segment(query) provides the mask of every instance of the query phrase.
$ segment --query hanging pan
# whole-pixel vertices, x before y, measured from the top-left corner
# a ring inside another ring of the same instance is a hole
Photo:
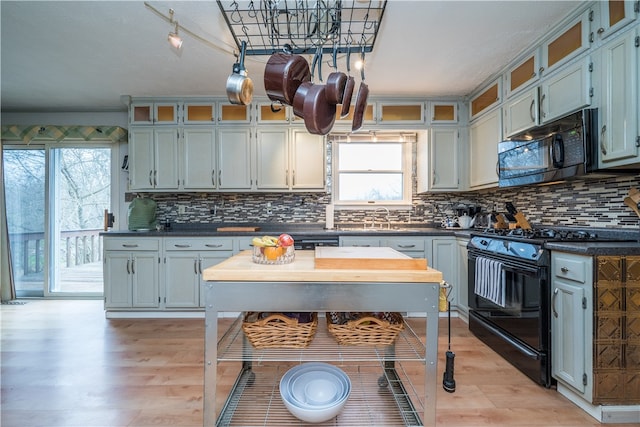
[[[353,93],[355,86],[355,81],[354,77],[350,75],[350,46],[348,46],[347,49],[346,61],[347,65],[347,73],[349,74],[346,81],[342,98],[342,102],[341,113],[340,117],[343,118],[347,117],[349,115]]]
[[[293,105],[294,97],[298,88],[302,82],[311,82],[311,75],[308,62],[302,56],[292,54],[289,46],[285,46],[285,51],[273,54],[269,59],[265,67],[264,78],[264,82],[266,93],[270,100],[277,101],[287,105]]]
[[[369,90],[368,85],[364,83],[365,76],[364,73],[364,46],[362,49],[362,56],[361,81],[356,99],[354,114],[352,125],[352,131],[356,131],[360,129],[362,125],[365,111],[367,104],[369,94]]]
[[[341,104],[343,98],[345,86],[347,81],[347,77],[344,73],[337,71],[337,58],[338,48],[337,44],[334,44],[333,51],[333,64],[335,71],[329,74],[327,78],[326,89],[328,102],[334,104]]]
[[[253,82],[247,75],[247,71],[244,66],[244,61],[246,46],[246,42],[242,40],[239,61],[233,65],[233,73],[228,78],[226,86],[227,95],[229,100],[232,104],[243,105],[251,104],[253,92]]]

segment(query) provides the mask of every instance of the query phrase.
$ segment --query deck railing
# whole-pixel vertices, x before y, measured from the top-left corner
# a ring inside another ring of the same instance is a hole
[[[68,230],[60,232],[60,259],[62,267],[72,267],[102,260],[102,241],[99,234],[103,229],[86,229],[84,230]],[[26,275],[33,273],[39,273],[43,271],[45,255],[44,232],[29,232],[25,233],[9,233],[14,272]]]

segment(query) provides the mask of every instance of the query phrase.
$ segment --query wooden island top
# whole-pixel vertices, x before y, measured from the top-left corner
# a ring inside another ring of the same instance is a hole
[[[425,265],[425,269],[371,269],[319,268],[315,267],[315,252],[311,250],[296,250],[294,261],[288,264],[273,265],[257,264],[252,261],[252,250],[246,250],[214,266],[204,269],[202,276],[205,281],[237,281],[270,282],[282,281],[293,282],[363,282],[440,283],[442,279],[442,273]]]

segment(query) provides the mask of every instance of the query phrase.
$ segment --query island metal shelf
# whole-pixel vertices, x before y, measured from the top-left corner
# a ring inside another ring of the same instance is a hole
[[[376,271],[354,270],[315,270],[312,251],[297,251],[295,263],[282,266],[252,265],[250,254],[242,253],[204,271],[205,317],[205,353],[204,426],[268,426],[301,425],[299,421],[289,414],[280,400],[278,388],[280,376],[293,365],[305,360],[331,361],[345,370],[352,380],[353,394],[342,414],[324,425],[378,425],[435,426],[438,336],[438,302],[441,273],[430,268],[422,271],[380,270]],[[333,345],[325,325],[318,325],[317,335],[311,345],[320,351],[274,350],[254,350],[241,333],[238,322],[218,341],[218,317],[220,312],[243,312],[247,311],[287,312],[370,311],[426,312],[424,344],[409,327],[399,335],[397,344],[375,349]],[[216,409],[218,363],[242,364],[239,375],[224,405]],[[416,369],[424,372],[424,383],[417,386],[408,381],[408,371],[415,380]]]

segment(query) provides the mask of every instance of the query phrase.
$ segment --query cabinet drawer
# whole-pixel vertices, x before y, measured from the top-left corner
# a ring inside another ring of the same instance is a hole
[[[233,251],[233,243],[234,239],[230,238],[167,238],[165,241],[165,250],[170,251],[180,250],[215,251]]]
[[[413,239],[409,238],[407,239],[399,239],[387,240],[383,242],[384,245],[401,252],[416,251],[422,251],[424,254],[425,247],[425,243],[424,239]]]
[[[139,250],[152,250],[156,251],[159,250],[159,240],[156,238],[110,238],[106,237],[104,240],[104,250],[124,250],[128,251]]]
[[[568,255],[558,254],[553,257],[552,264],[552,274],[556,277],[574,281],[581,283],[586,283],[587,271],[586,272],[588,263],[584,259]]]

